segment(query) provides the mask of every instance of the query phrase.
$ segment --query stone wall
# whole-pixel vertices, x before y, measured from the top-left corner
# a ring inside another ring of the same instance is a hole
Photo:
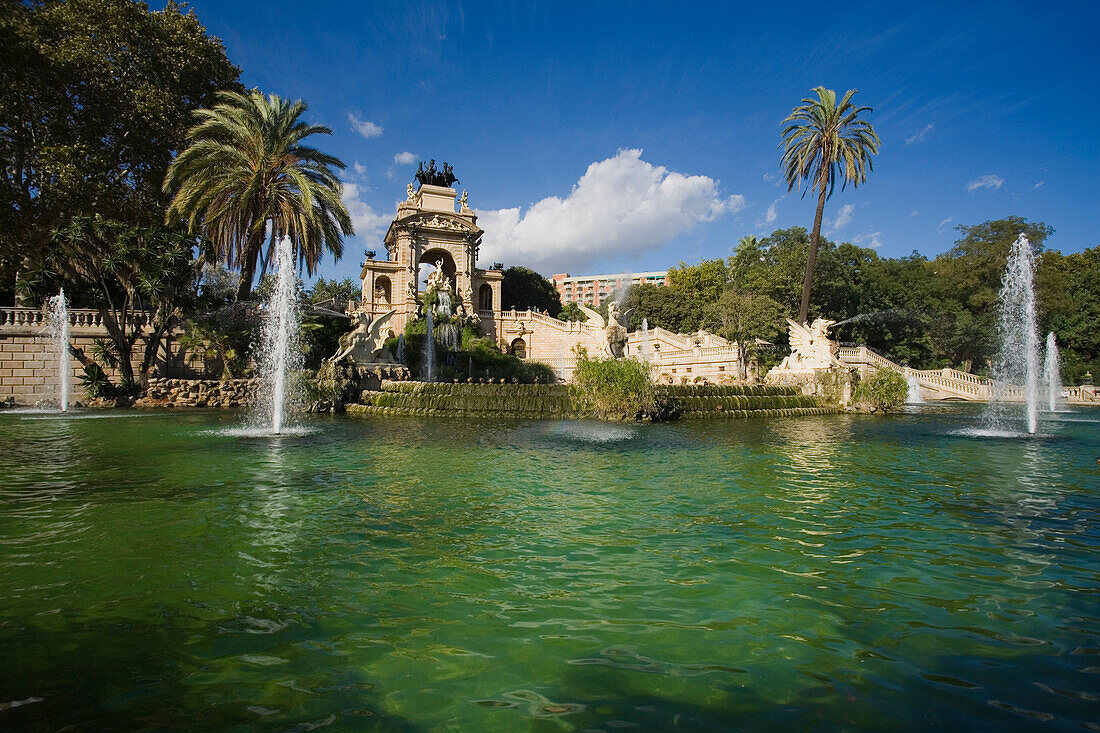
[[[59,377],[56,360],[52,345],[46,336],[33,335],[0,334],[0,401],[12,397],[17,404],[30,405],[44,401],[57,403],[59,390]],[[84,397],[79,378],[84,372],[76,360],[69,359],[70,386],[69,403],[80,400]],[[79,337],[71,339],[75,345],[89,351],[95,338]]]
[[[57,402],[59,383],[56,355],[48,335],[45,314],[39,309],[2,306],[0,310],[0,402],[12,398],[20,405],[32,405],[41,402]],[[220,371],[220,364],[208,364],[202,361],[194,362],[178,347],[178,331],[166,335],[154,365],[159,375],[185,378],[216,376]],[[92,358],[96,339],[107,339],[107,333],[102,325],[97,311],[85,309],[70,309],[70,344]],[[69,402],[86,401],[80,378],[85,374],[78,360],[70,356],[68,363],[70,378]],[[132,364],[136,373],[140,367],[145,342],[140,337],[133,351]],[[113,382],[119,377],[118,369],[106,368],[106,372]]]
[[[247,406],[253,400],[259,385],[259,379],[234,379],[226,380],[157,378],[150,380],[148,388],[143,396],[134,403],[134,407],[237,408]]]

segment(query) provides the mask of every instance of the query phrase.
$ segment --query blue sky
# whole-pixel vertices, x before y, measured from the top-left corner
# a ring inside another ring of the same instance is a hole
[[[814,86],[860,90],[855,100],[868,106],[883,145],[866,185],[836,192],[826,205],[824,229],[832,239],[876,247],[880,255],[936,254],[949,248],[959,235],[953,227],[1014,214],[1055,227],[1049,246],[1069,253],[1099,244],[1100,174],[1100,4],[1091,2],[914,4],[862,3],[711,3],[335,2],[303,3],[198,1],[190,4],[210,32],[222,39],[246,86],[308,102],[310,120],[332,126],[334,135],[317,143],[347,163],[345,198],[358,226],[340,262],[325,261],[320,275],[356,277],[364,248],[382,250],[381,237],[420,160],[450,161],[486,231],[480,266],[494,261],[531,266],[545,274],[652,270],[729,254],[739,237],[796,225],[811,228],[815,201],[781,185],[778,150],[781,121]]]

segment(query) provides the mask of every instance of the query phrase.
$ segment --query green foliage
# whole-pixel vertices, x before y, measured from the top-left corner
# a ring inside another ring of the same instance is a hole
[[[1085,373],[1100,374],[1100,298],[1100,246],[1064,256],[1058,251],[1046,251],[1040,258],[1036,274],[1041,332],[1054,331],[1060,345],[1063,366],[1062,377],[1065,384],[1080,384]]]
[[[353,234],[352,222],[341,197],[342,185],[333,168],[344,169],[342,161],[302,142],[313,134],[332,134],[328,127],[301,122],[308,105],[300,100],[292,102],[254,90],[246,94],[230,91],[218,92],[219,104],[195,111],[198,123],[188,131],[190,143],[169,166],[163,185],[165,191],[175,191],[165,221],[182,220],[191,232],[201,232],[213,243],[218,259],[241,269],[238,299],[248,299],[264,245],[266,228],[271,225],[271,238],[263,265],[265,270],[273,255],[275,241],[285,235],[292,240],[298,258],[311,276],[326,250],[338,258],[342,255],[342,237]]]
[[[186,321],[184,331],[179,340],[180,345],[193,357],[220,361],[222,365],[221,379],[231,379],[246,376],[250,360],[251,345],[257,340],[260,329],[260,315],[254,304],[246,302],[237,302],[227,304],[214,310],[195,314]]]
[[[160,227],[137,227],[118,221],[79,216],[55,233],[53,246],[35,269],[27,272],[20,284],[28,291],[39,294],[53,290],[58,283],[81,290],[90,304],[97,308],[116,354],[121,381],[130,383],[147,381],[163,337],[179,307],[192,297],[201,269],[201,262],[193,257],[197,242],[187,235]],[[133,371],[133,350],[140,337],[144,342],[138,376]],[[150,314],[149,323],[139,317],[142,311]]]
[[[753,343],[757,338],[774,344],[785,332],[783,307],[766,295],[757,295],[747,292],[741,292],[731,287],[724,291],[715,304],[713,310],[716,323],[715,331],[724,338],[746,345]]]
[[[501,288],[502,309],[528,310],[545,311],[552,316],[558,316],[562,309],[560,297],[552,282],[528,268],[515,266],[504,270]]]
[[[905,377],[899,372],[888,369],[882,369],[877,371],[858,385],[854,392],[853,397],[856,402],[869,407],[874,410],[885,412],[892,410],[905,403],[908,391],[908,387]]]
[[[672,268],[668,271],[666,283],[670,290],[682,297],[711,301],[719,297],[729,281],[727,266],[721,259],[705,260],[692,266],[681,260],[679,266]]]
[[[318,304],[327,303],[339,304],[359,300],[361,293],[361,284],[349,278],[327,280],[320,276],[308,293],[308,298],[311,303]]]
[[[648,364],[632,359],[592,359],[582,347],[578,352],[578,360],[570,390],[574,406],[578,411],[601,419],[616,420],[633,420],[657,411],[657,399]]]
[[[673,332],[682,333],[697,331],[706,319],[707,303],[701,299],[683,295],[666,287],[648,284],[642,284],[630,288],[622,304],[622,310],[634,309],[628,325],[630,329],[638,329],[643,318],[647,319],[650,326],[659,326]]]
[[[563,321],[587,322],[588,318],[580,308],[577,303],[571,301],[564,305],[556,317]]]
[[[110,396],[112,388],[108,375],[98,363],[92,362],[83,365],[83,373],[80,377],[82,388],[86,396],[93,399],[97,398]]]
[[[193,13],[173,3],[154,13],[143,3],[126,0],[48,0],[44,2],[0,2],[0,167],[0,272],[7,283],[12,272],[32,269],[53,247],[51,232],[76,217],[97,215],[142,228],[161,224],[167,198],[160,189],[173,152],[182,147],[193,109],[212,102],[216,90],[236,87],[239,70],[228,61],[222,42],[208,34]]]

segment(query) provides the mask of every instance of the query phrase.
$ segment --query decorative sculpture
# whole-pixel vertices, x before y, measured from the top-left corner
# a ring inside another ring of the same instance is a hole
[[[464,213],[470,211],[470,208],[468,204],[468,191],[464,190],[460,198],[460,211]]]
[[[441,258],[434,263],[436,269],[430,274],[427,280],[427,290],[450,290],[450,282],[444,273],[443,268],[444,260]]]
[[[392,310],[373,320],[368,310],[354,310],[351,315],[355,324],[354,328],[339,338],[340,349],[329,361],[336,364],[345,359],[355,365],[378,363],[396,363],[394,356],[383,346],[388,335],[387,329],[392,318],[396,311]]]
[[[407,187],[407,201],[412,201],[415,196],[415,190],[414,185],[410,183]]]
[[[620,314],[616,302],[612,300],[608,306],[608,316],[606,320],[596,311],[582,304],[578,304],[579,308],[584,312],[593,326],[603,331],[605,338],[604,346],[608,356],[613,359],[622,359],[625,355],[625,350],[628,338],[626,324],[634,309],[630,309]]]
[[[842,365],[838,358],[839,347],[827,337],[827,329],[836,323],[835,321],[819,318],[811,324],[801,324],[791,319],[787,319],[792,352],[776,369],[780,371],[792,371],[803,372],[829,368]]]
[[[453,173],[453,168],[448,164],[444,162],[442,171],[435,169],[435,160],[431,159],[425,169],[424,161],[420,161],[416,175],[416,180],[422,185],[427,185],[440,186],[449,188],[456,183],[460,183]]]

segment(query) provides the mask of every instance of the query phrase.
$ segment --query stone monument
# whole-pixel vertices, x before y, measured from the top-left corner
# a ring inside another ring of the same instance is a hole
[[[791,319],[787,319],[790,343],[792,351],[780,364],[768,372],[768,381],[788,381],[792,378],[803,377],[812,378],[820,371],[844,367],[838,358],[839,346],[828,338],[827,331],[835,322],[827,319],[818,318],[811,324],[797,322]]]
[[[610,301],[608,305],[608,316],[606,320],[596,311],[582,304],[578,304],[579,308],[586,314],[593,327],[603,331],[604,337],[604,346],[607,356],[613,359],[623,359],[626,355],[626,348],[628,337],[626,325],[633,309],[620,313],[616,301]]]

